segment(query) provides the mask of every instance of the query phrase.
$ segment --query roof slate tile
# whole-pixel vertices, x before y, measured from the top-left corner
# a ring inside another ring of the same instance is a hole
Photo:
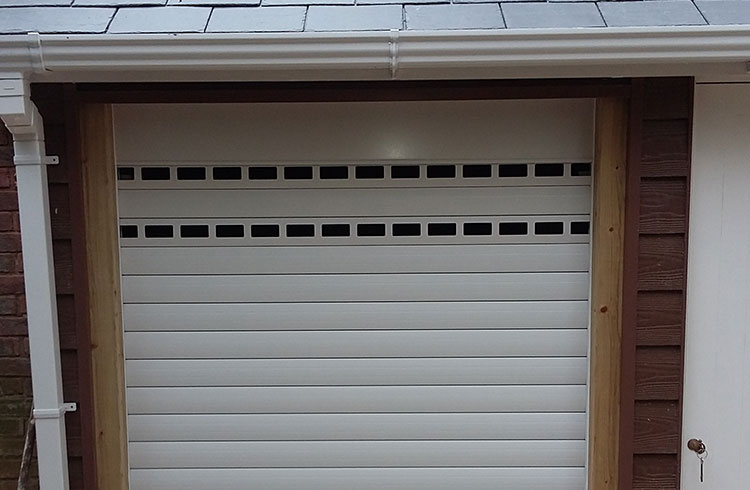
[[[504,28],[505,26],[498,4],[469,4],[457,5],[448,5],[405,6],[407,29],[412,30],[478,29],[489,29]]]
[[[644,26],[669,26],[692,25],[706,25],[705,20],[693,3],[686,0],[654,0],[649,1],[601,2],[597,3],[607,25],[613,27]]]
[[[225,6],[229,7],[252,6],[256,6],[260,5],[260,0],[169,0],[167,5],[171,6]]]
[[[311,6],[308,11],[305,31],[352,31],[400,29],[402,25],[402,7],[397,5],[380,5],[376,6]]]
[[[97,6],[106,7],[110,6],[113,7],[136,6],[165,6],[168,0],[74,0],[73,5],[75,7],[84,7]]]
[[[191,32],[204,32],[212,8],[192,7],[146,7],[142,8],[119,8],[107,32],[114,33],[168,33]],[[76,10],[86,10],[84,9],[72,9]]]
[[[451,0],[357,0],[357,5],[387,4],[394,4],[398,5],[411,4],[437,4],[444,3],[446,4],[451,2]],[[498,1],[496,0],[479,0],[482,1]]]
[[[285,6],[290,5],[294,6],[331,5],[354,5],[356,0],[262,0],[262,6]]]
[[[561,28],[584,27],[606,27],[596,5],[588,3],[512,3],[501,6],[507,28]]]
[[[112,8],[81,8],[57,7],[13,7],[2,9],[2,15],[0,15],[0,33],[9,34],[34,32],[47,33],[104,33],[116,10]]]
[[[206,32],[287,32],[303,30],[306,11],[306,7],[276,7],[274,8],[230,8],[216,9],[211,16]]]
[[[0,0],[0,8],[9,7],[15,7],[24,6],[28,7],[35,6],[70,6],[73,0]]]
[[[704,0],[695,2],[697,7],[710,24],[715,25],[750,24],[750,1],[746,0]]]

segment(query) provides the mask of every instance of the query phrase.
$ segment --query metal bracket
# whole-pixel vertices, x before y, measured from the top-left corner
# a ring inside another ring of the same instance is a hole
[[[37,165],[40,163],[36,161],[36,158],[27,158],[22,155],[15,155],[13,161],[15,165]],[[47,165],[54,165],[59,164],[59,156],[51,156],[47,155],[42,158],[42,164]]]
[[[48,409],[33,409],[33,415],[35,419],[58,419],[63,417],[65,413],[69,412],[73,412],[77,411],[77,405],[74,401],[70,403],[63,403],[60,407],[56,408]]]

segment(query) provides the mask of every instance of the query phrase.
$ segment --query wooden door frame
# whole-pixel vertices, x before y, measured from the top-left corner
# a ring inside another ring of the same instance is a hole
[[[194,102],[257,102],[379,100],[466,100],[560,98],[596,98],[595,154],[593,169],[591,312],[589,427],[588,488],[592,490],[618,490],[621,467],[620,449],[623,286],[626,164],[628,160],[629,82],[593,81],[574,82],[549,80],[533,82],[405,82],[397,84],[359,82],[333,83],[224,85],[188,84],[164,85],[80,86],[77,91],[81,174],[84,199],[84,231],[87,257],[88,291],[93,397],[93,427],[98,488],[110,490],[128,490],[128,469],[121,290],[112,103]]]

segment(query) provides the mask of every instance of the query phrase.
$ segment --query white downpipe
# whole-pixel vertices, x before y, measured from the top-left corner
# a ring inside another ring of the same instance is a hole
[[[13,136],[22,244],[34,405],[34,416],[36,420],[37,448],[40,490],[65,490],[69,489],[64,413],[75,409],[75,404],[65,404],[63,399],[56,299],[46,165],[58,161],[53,157],[46,156],[41,116],[29,97],[29,88],[21,77],[0,80],[0,115]]]

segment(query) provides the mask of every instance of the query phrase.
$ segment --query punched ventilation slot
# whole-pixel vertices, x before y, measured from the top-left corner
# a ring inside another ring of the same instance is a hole
[[[273,180],[277,179],[277,167],[250,167],[248,174],[250,180]]]
[[[206,180],[206,169],[203,167],[177,167],[177,180]]]
[[[259,224],[257,225],[251,225],[250,231],[251,237],[256,238],[262,238],[279,237],[279,225],[273,224]]]
[[[309,237],[313,237],[315,233],[314,232],[314,225],[310,224],[290,224],[286,226],[286,236],[290,238]]]
[[[536,235],[562,235],[564,231],[564,224],[561,222],[537,222],[534,226],[534,231]]]
[[[216,225],[216,230],[215,228],[217,238],[242,238],[245,234],[244,229],[244,225]]]
[[[242,176],[242,171],[241,167],[214,167],[212,170],[212,176],[214,180],[241,180]]]

